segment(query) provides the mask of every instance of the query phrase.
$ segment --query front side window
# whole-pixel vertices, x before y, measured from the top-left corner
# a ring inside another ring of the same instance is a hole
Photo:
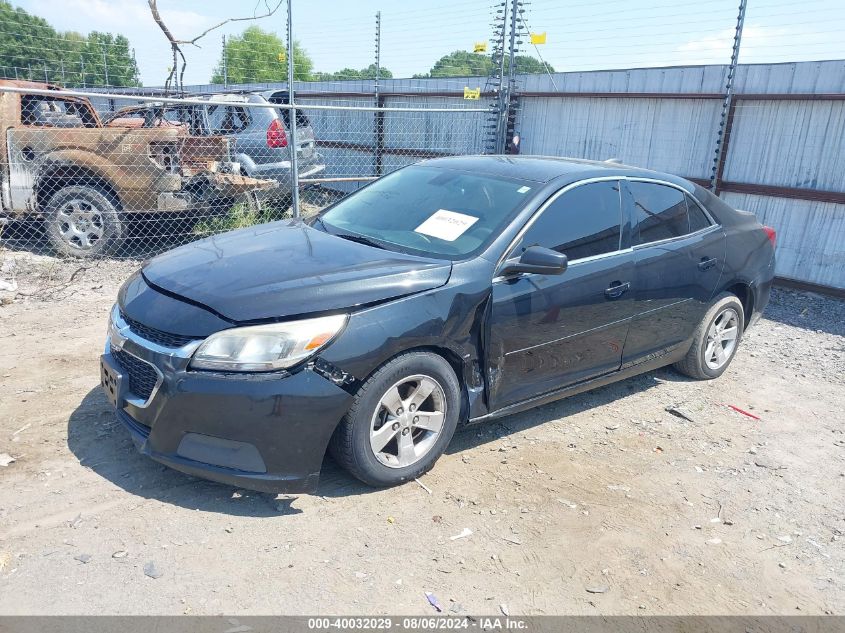
[[[24,125],[35,126],[65,128],[88,127],[96,127],[96,119],[88,105],[80,101],[49,96],[35,95],[21,95],[21,121]]]
[[[531,195],[536,183],[484,175],[451,169],[419,165],[405,168],[388,175],[339,202],[312,223],[314,227],[336,235],[369,239],[388,249],[448,259],[460,259],[480,250],[500,234]]]
[[[685,197],[681,191],[672,187],[653,183],[632,181],[628,183],[635,210],[635,221],[637,229],[635,233],[635,244],[643,244],[682,236],[689,233],[689,221]]]
[[[513,254],[518,256],[528,247],[537,245],[551,249],[566,255],[570,261],[620,250],[621,224],[620,186],[616,180],[581,185],[562,194],[549,205],[533,223],[522,237]]]

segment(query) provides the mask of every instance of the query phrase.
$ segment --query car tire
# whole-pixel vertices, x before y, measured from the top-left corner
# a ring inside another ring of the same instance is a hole
[[[53,249],[60,255],[84,258],[104,256],[113,253],[124,236],[125,228],[120,216],[118,202],[108,193],[89,185],[71,185],[60,189],[51,196],[45,208],[46,232]]]
[[[694,332],[693,342],[686,356],[673,365],[678,371],[692,378],[703,380],[713,379],[722,375],[731,362],[738,348],[744,329],[744,310],[741,302],[734,294],[722,293],[715,300]]]
[[[382,487],[397,485],[419,476],[429,470],[446,449],[457,427],[461,409],[461,391],[456,375],[447,361],[437,354],[420,351],[406,353],[391,360],[376,371],[359,389],[352,405],[333,435],[329,449],[335,460],[358,479],[371,486]],[[436,433],[438,412],[442,420]]]

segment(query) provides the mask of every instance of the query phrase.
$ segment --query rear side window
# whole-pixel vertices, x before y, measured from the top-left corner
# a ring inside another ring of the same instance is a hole
[[[689,214],[690,232],[693,233],[708,227],[711,225],[709,220],[703,211],[695,201],[690,198],[690,196],[686,196],[686,200]]]
[[[621,228],[621,208],[619,182],[609,181],[581,185],[561,195],[547,207],[525,233],[514,254],[519,255],[528,247],[538,245],[565,254],[570,260],[574,260],[620,250]]]
[[[685,196],[682,192],[674,188],[658,184],[632,181],[628,184],[632,196],[635,210],[635,219],[637,227],[635,244],[643,244],[678,237],[689,233],[690,226]]]
[[[297,122],[297,128],[303,128],[310,127],[310,122],[306,114],[301,110],[297,110],[297,114],[296,118]],[[290,130],[290,110],[281,110],[281,115],[286,128]]]
[[[209,105],[208,112],[209,124],[213,134],[225,135],[238,133],[244,131],[250,124],[251,118],[246,108],[237,106],[231,106]]]
[[[268,100],[270,103],[279,104],[290,104],[288,92],[282,91],[272,94]],[[297,124],[297,128],[301,128],[310,127],[310,122],[307,116],[303,111],[298,109],[296,118]],[[289,131],[290,127],[290,110],[280,110],[281,116],[285,126]]]

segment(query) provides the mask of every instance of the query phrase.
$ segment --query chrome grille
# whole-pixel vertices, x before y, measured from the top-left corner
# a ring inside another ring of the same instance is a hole
[[[158,376],[153,366],[122,350],[118,350],[113,348],[111,354],[121,369],[125,372],[129,380],[129,391],[139,398],[145,401],[150,398],[155,388],[158,381]]]
[[[121,316],[132,332],[144,339],[161,346],[178,348],[198,339],[193,337],[168,333],[142,324],[128,317],[121,312]]]

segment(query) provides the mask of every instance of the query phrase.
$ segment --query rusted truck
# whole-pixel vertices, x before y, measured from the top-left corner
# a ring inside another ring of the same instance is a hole
[[[101,256],[117,251],[126,238],[130,220],[150,218],[161,213],[179,213],[179,218],[212,215],[228,208],[237,197],[276,186],[276,182],[241,176],[238,163],[231,161],[226,137],[192,135],[186,125],[148,128],[105,126],[89,100],[67,94],[55,86],[35,82],[0,81],[0,122],[4,131],[0,139],[0,196],[3,220],[41,217],[50,243],[59,254],[83,257]],[[50,95],[3,91],[3,87],[50,90]]]

